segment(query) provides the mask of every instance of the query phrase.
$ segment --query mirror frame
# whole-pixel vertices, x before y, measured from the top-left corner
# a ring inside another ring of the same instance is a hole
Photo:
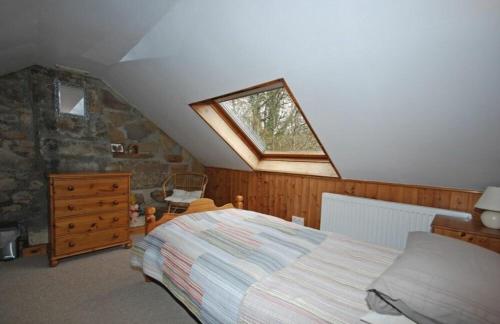
[[[57,116],[68,116],[78,118],[83,118],[87,119],[89,112],[89,100],[87,91],[85,83],[83,81],[79,82],[75,81],[63,81],[57,78],[54,82],[54,99],[55,109]],[[84,114],[82,115],[73,114],[61,111],[61,101],[60,92],[61,86],[82,89],[83,93],[84,101]]]

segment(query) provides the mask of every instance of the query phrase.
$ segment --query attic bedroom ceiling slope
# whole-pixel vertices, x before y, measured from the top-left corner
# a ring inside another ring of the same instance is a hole
[[[249,170],[248,166],[191,110],[188,104],[282,77],[287,80],[316,134],[344,178],[476,189],[500,184],[500,126],[500,38],[500,0],[430,0],[397,2],[385,0],[374,2],[365,0],[349,1],[289,1],[281,0],[259,1],[200,0],[139,2],[134,0],[108,1],[19,0],[0,2],[0,74],[11,72],[35,63],[50,66],[60,64],[90,71],[108,83],[207,166]]]

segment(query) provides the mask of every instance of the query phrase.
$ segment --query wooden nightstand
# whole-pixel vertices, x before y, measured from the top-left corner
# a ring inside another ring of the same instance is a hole
[[[469,221],[458,218],[439,215],[436,215],[432,223],[432,232],[438,234],[458,239],[475,244],[494,251],[500,254],[500,230],[487,228],[478,220],[469,220]]]

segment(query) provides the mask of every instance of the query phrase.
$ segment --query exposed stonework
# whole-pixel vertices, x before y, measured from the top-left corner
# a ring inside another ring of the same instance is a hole
[[[29,241],[33,244],[45,240],[48,221],[48,198],[47,174],[53,172],[106,171],[132,171],[132,188],[148,197],[151,190],[160,186],[162,181],[169,173],[190,170],[198,172],[203,171],[202,165],[167,135],[146,118],[136,109],[128,104],[117,95],[103,82],[96,78],[35,66],[0,77],[0,170],[0,221],[19,221],[31,233]],[[57,79],[70,82],[84,83],[88,102],[88,118],[83,118],[57,114],[54,103],[54,82]],[[133,144],[138,145],[140,153],[149,153],[143,158],[114,158],[110,150],[110,143]]]

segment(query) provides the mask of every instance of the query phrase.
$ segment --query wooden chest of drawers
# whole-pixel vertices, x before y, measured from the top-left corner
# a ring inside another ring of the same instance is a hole
[[[56,266],[61,258],[115,246],[122,245],[128,248],[132,245],[129,236],[129,218],[128,214],[130,189],[130,173],[76,173],[72,174],[49,174],[50,184],[50,206],[51,210],[50,227],[50,249],[49,258],[51,266]]]

